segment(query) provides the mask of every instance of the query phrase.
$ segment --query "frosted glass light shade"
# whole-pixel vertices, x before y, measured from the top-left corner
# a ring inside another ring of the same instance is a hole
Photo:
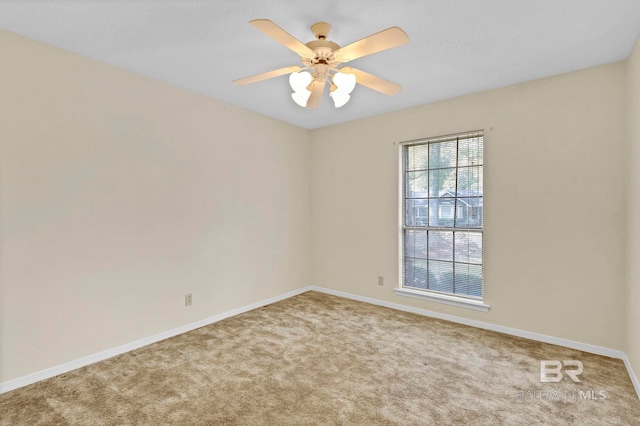
[[[311,94],[311,91],[304,89],[301,91],[299,91],[291,94],[292,98],[298,105],[302,107],[306,107],[309,98]]]
[[[354,90],[356,83],[356,78],[354,74],[348,74],[339,72],[334,75],[332,79],[334,84],[337,86],[338,90],[346,94],[350,93]]]
[[[330,97],[333,99],[335,107],[338,108],[344,105],[349,101],[350,97],[349,93],[345,93],[341,90],[339,89],[330,93]]]
[[[307,86],[312,82],[313,78],[310,73],[305,71],[299,72],[294,72],[290,74],[289,81],[290,85],[294,92],[301,92],[306,91]]]

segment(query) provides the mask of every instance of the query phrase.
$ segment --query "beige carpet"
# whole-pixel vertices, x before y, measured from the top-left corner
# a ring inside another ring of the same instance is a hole
[[[146,347],[0,396],[0,425],[444,425],[530,425],[534,424],[623,425],[640,424],[640,404],[622,361],[401,312],[314,292],[309,292]],[[578,384],[566,377],[561,383],[539,383],[539,360],[579,360],[585,365]]]

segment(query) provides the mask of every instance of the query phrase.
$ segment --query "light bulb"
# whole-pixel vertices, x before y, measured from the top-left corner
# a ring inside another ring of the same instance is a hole
[[[309,72],[304,71],[300,72],[294,72],[290,74],[289,81],[290,85],[292,89],[296,92],[302,92],[306,90],[307,86],[311,83],[313,79],[312,75]]]
[[[349,74],[338,72],[333,77],[333,83],[337,86],[339,90],[346,94],[350,93],[354,90],[356,83],[356,78],[354,74]]]

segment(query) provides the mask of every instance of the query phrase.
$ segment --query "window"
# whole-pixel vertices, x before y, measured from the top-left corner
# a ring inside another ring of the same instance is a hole
[[[401,290],[410,290],[412,294],[425,294],[464,304],[469,303],[476,306],[489,307],[482,303],[483,293],[483,132],[473,132],[401,144],[402,154],[402,195],[401,199],[402,219],[401,229],[402,247],[402,279]]]

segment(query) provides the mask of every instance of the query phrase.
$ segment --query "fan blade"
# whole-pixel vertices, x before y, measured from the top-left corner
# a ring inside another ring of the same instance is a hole
[[[255,19],[248,22],[253,26],[274,39],[299,55],[299,56],[312,59],[315,57],[315,52],[270,20],[266,19]]]
[[[299,66],[290,66],[282,68],[259,74],[235,80],[232,82],[238,85],[245,85],[257,82],[282,75],[291,73],[296,72],[303,68]]]
[[[314,81],[311,93],[306,106],[308,108],[315,108],[321,105],[325,84],[324,82]]]
[[[365,56],[409,43],[408,35],[400,28],[394,26],[357,41],[339,49],[334,52],[334,57],[341,62],[347,62]]]
[[[402,90],[402,86],[365,72],[351,67],[342,67],[339,71],[343,73],[352,74],[356,75],[356,82],[364,86],[389,96],[393,96]]]

